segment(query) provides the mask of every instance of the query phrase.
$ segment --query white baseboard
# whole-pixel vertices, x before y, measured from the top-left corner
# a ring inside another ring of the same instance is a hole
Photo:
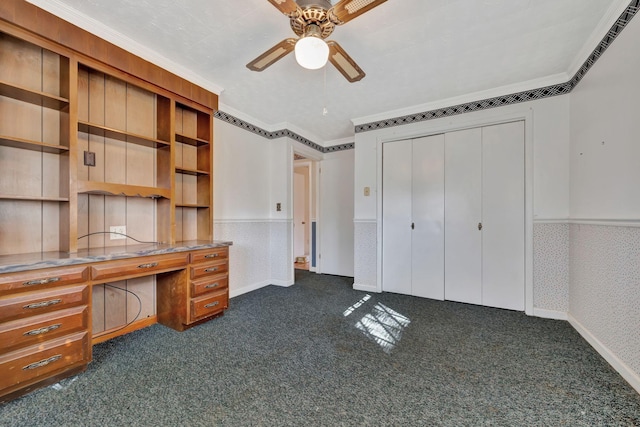
[[[570,323],[593,348],[633,387],[640,394],[640,375],[634,371],[622,361],[578,321],[569,314],[567,319]]]
[[[271,284],[271,281],[262,281],[264,282],[260,282],[253,284],[245,286],[239,289],[230,289],[229,296],[231,298],[247,293],[251,292],[269,285]]]
[[[379,293],[379,292],[375,286],[365,285],[353,283],[353,289],[359,291],[361,291],[373,293]]]
[[[566,312],[536,308],[534,306],[533,316],[543,318],[558,320],[568,320],[568,316]]]
[[[271,280],[269,283],[276,286],[287,287],[291,286],[295,283],[294,280],[285,280],[287,281],[279,280]]]

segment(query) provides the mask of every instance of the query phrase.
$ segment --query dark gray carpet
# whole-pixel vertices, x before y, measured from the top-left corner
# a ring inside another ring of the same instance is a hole
[[[300,426],[304,425],[343,426],[639,426],[640,422],[640,397],[566,322],[527,317],[522,313],[388,294],[368,294],[351,290],[352,279],[296,271],[296,285],[289,288],[269,287],[232,299],[226,315],[181,334],[158,325],[94,346],[94,360],[85,373],[0,407],[0,426]]]

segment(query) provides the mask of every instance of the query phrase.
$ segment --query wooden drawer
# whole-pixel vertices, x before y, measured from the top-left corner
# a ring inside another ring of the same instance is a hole
[[[191,263],[198,263],[222,259],[228,259],[228,247],[218,247],[199,251],[191,253]]]
[[[191,281],[191,297],[194,297],[209,293],[228,289],[228,275],[224,274],[225,275],[218,275],[210,277],[196,281]]]
[[[44,287],[53,285],[55,286],[79,283],[87,281],[89,270],[87,266],[75,266],[72,267],[38,270],[0,275],[0,295],[25,290],[40,289]]]
[[[228,263],[226,259],[221,260],[205,264],[199,264],[190,266],[190,275],[191,279],[195,279],[206,276],[222,274],[228,272]]]
[[[191,300],[191,321],[195,321],[208,316],[216,314],[228,308],[228,290],[220,292],[206,295],[201,297],[195,298]]]
[[[34,380],[60,372],[75,364],[89,363],[90,351],[88,332],[84,331],[64,336],[43,343],[0,355],[0,390],[15,386],[21,383]]]
[[[181,253],[179,254],[163,255],[107,262],[95,264],[91,266],[91,273],[92,281],[122,280],[124,279],[148,275],[185,268],[188,262],[189,253]]]
[[[26,346],[37,344],[69,333],[88,329],[89,310],[86,305],[63,310],[58,310],[53,312],[12,321],[4,323],[0,323],[0,351],[4,351]]]
[[[89,301],[89,286],[81,285],[80,286],[58,287],[51,290],[26,292],[3,297],[0,297],[0,322],[47,313],[80,305],[87,305]]]

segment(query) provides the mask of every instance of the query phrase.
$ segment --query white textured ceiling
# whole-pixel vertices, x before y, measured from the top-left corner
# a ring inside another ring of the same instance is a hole
[[[350,84],[330,64],[322,70],[312,71],[301,69],[291,54],[260,73],[250,71],[244,65],[283,39],[294,36],[286,17],[265,0],[28,0],[39,6],[213,91],[222,90],[220,97],[221,109],[272,131],[286,127],[322,145],[331,145],[353,137],[353,119],[393,117],[395,113],[423,112],[425,106],[447,107],[453,99],[469,101],[568,81],[627,5],[629,0],[391,0],[337,29],[329,39],[337,40],[368,75],[360,82]]]

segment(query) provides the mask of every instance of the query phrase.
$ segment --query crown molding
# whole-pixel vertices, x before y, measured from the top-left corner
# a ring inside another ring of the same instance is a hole
[[[568,75],[573,76],[578,72],[585,62],[585,58],[588,58],[607,35],[617,20],[625,11],[629,6],[629,0],[616,0],[609,8],[603,16],[594,30],[591,35],[584,44],[570,65],[568,71]]]
[[[25,0],[28,2],[74,25],[154,64],[210,91],[218,95],[222,93],[224,89],[220,86],[204,78],[185,67],[174,62],[128,37],[98,21],[76,10],[57,0]]]

